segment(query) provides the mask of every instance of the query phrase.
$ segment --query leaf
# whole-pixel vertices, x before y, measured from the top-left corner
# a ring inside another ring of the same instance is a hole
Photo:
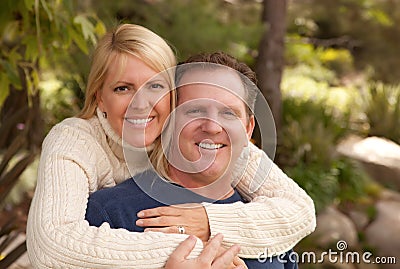
[[[47,14],[48,17],[51,22],[53,19],[52,13],[50,11],[46,3],[46,1],[42,0],[40,1],[43,7],[43,8]]]
[[[23,68],[25,76],[25,80],[27,88],[28,96],[28,102],[30,107],[31,103],[31,99],[29,97],[35,95],[35,88],[34,82],[33,82],[28,69],[27,68]]]
[[[25,53],[25,59],[29,60],[30,61],[35,62],[38,56],[38,44],[37,39],[35,36],[29,35],[27,36],[26,36],[22,42],[24,44],[26,48]]]
[[[96,25],[95,30],[96,34],[100,36],[104,35],[106,32],[106,28],[103,22],[99,21],[98,21]]]
[[[33,69],[31,73],[31,75],[33,82],[37,89],[37,87],[40,81],[39,76],[39,75],[36,69]]]
[[[13,20],[8,22],[7,22],[5,26],[2,27],[4,27],[4,31],[2,35],[2,39],[8,41],[12,41],[16,40],[19,34],[20,34],[19,23],[17,20]]]
[[[0,60],[0,64],[6,71],[6,73],[8,77],[9,84],[11,84],[17,89],[21,89],[22,87],[20,79],[17,72],[16,68],[13,67],[13,61],[8,61]]]
[[[6,74],[2,73],[0,75],[0,108],[1,108],[4,102],[8,96],[9,94],[9,87],[10,83]]]
[[[95,29],[92,23],[88,20],[86,16],[81,15],[77,15],[73,20],[75,24],[79,24],[81,27],[83,35],[85,39],[85,40],[89,40],[94,44],[96,44],[96,38],[94,33]]]
[[[34,5],[35,1],[36,0],[24,0],[25,7],[29,10],[31,10],[29,11],[33,10]]]
[[[81,50],[83,52],[86,54],[88,54],[88,48],[84,38],[79,34],[71,27],[68,27],[68,32],[72,39]]]

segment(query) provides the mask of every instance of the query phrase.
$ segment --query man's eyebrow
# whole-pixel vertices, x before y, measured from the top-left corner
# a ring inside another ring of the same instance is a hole
[[[167,83],[165,84],[169,83],[164,79],[151,79],[149,80],[144,84],[147,85],[154,83]]]
[[[224,105],[224,107],[228,108],[234,112],[235,112],[236,115],[238,115],[242,116],[242,112],[241,108],[237,107],[239,106],[234,106],[227,104],[228,105]]]

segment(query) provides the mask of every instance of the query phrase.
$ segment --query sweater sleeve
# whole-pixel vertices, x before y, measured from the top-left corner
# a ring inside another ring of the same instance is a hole
[[[209,220],[211,236],[220,233],[224,234],[224,244],[228,246],[235,244],[241,245],[241,257],[248,258],[257,258],[261,252],[269,256],[283,253],[291,249],[302,239],[313,231],[316,226],[316,221],[314,203],[304,190],[300,187],[270,160],[264,151],[251,144],[242,153],[234,170],[234,182],[238,182],[237,189],[244,199],[252,202],[248,203],[239,202],[227,205],[211,204],[204,204]]]
[[[98,163],[105,162],[107,157],[94,150],[96,146],[94,139],[82,132],[74,131],[70,129],[67,131],[51,131],[44,142],[38,173],[38,181],[28,218],[27,235],[27,245],[29,257],[33,266],[37,268],[162,268],[172,252],[186,237],[185,235],[156,233],[135,233],[122,229],[111,229],[107,222],[98,227],[89,226],[85,218],[86,206],[90,190],[96,189],[98,171]],[[198,255],[203,247],[199,239],[191,256],[193,257]],[[104,178],[113,176],[105,174]]]

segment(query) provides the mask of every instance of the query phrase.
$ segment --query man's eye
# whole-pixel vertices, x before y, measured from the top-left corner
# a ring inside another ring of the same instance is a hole
[[[222,114],[226,117],[233,118],[237,118],[238,116],[234,111],[230,110],[226,110],[225,112],[224,110]]]
[[[150,88],[155,89],[164,89],[165,88],[164,85],[158,83],[154,83],[150,85]]]
[[[114,92],[122,92],[127,91],[130,89],[126,86],[119,86],[115,88],[114,87]]]

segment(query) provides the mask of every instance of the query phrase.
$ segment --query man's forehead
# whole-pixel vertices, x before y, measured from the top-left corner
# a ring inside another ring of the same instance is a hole
[[[240,106],[243,104],[241,102],[237,102],[240,100],[235,100],[231,99],[227,101],[228,100],[221,100],[215,99],[212,97],[193,97],[195,98],[190,98],[184,101],[180,106],[185,107],[220,107],[218,108],[235,107]]]
[[[187,103],[185,102],[197,100],[197,103],[205,104],[206,102],[212,103],[216,102],[235,105],[238,106],[245,105],[244,92],[240,90],[234,91],[230,89],[224,88],[220,86],[212,85],[204,83],[198,83],[194,84],[190,84],[186,85],[180,87],[178,91],[178,104]],[[195,101],[190,103],[195,104]],[[240,91],[240,93],[237,92]]]
[[[216,86],[216,90],[221,89],[225,89],[230,91],[234,94],[238,95],[243,97],[245,92],[243,83],[238,72],[230,68],[222,66],[223,67],[201,68],[192,68],[185,71],[177,85],[178,88],[187,85],[201,85]]]

